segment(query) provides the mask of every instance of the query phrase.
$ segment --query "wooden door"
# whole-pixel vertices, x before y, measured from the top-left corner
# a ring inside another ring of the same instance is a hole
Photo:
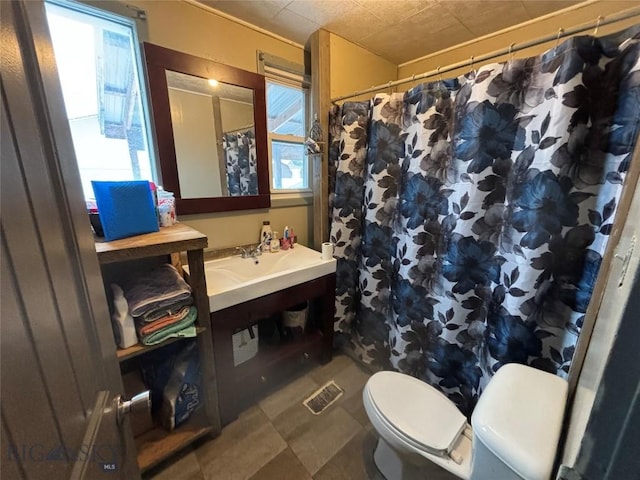
[[[20,1],[0,2],[0,18],[2,47],[0,148],[1,152],[1,336],[1,432],[0,477],[10,479],[135,479],[140,477],[129,422],[116,420],[117,395],[123,391],[106,301],[67,122],[42,2]]]

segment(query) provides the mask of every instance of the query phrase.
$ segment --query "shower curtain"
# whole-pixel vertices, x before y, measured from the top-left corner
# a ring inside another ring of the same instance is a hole
[[[482,390],[497,369],[513,361],[561,375],[567,374],[614,218],[622,186],[638,134],[640,111],[640,26],[619,33],[599,39],[588,36],[571,38],[541,56],[487,65],[465,76],[419,85],[403,94],[378,94],[370,102],[348,102],[330,112],[330,164],[335,178],[331,196],[331,237],[338,260],[335,327],[337,342],[368,364],[413,375],[440,389],[469,416]]]
[[[258,195],[256,150],[254,129],[251,128],[246,130],[223,133],[223,148],[225,160],[227,176],[227,187],[230,196],[253,195]]]

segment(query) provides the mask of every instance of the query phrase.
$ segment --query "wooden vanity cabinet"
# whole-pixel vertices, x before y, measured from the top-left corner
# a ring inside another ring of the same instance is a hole
[[[216,369],[218,377],[218,393],[221,423],[225,425],[237,418],[238,413],[257,400],[268,391],[290,378],[308,365],[330,362],[332,355],[333,329],[335,290],[335,274],[330,274],[241,304],[210,313]],[[232,335],[239,330],[257,324],[262,320],[275,316],[288,309],[305,301],[309,301],[309,311],[305,332],[288,340],[272,346],[259,341],[258,352],[254,357],[234,367]]]
[[[221,429],[219,415],[209,316],[209,308],[203,259],[203,250],[207,245],[207,236],[183,224],[178,223],[170,227],[162,227],[161,231],[109,242],[96,241],[95,245],[105,284],[113,280],[113,271],[117,272],[116,278],[126,276],[142,262],[149,261],[156,264],[167,263],[172,253],[187,252],[190,275],[188,279],[198,314],[195,339],[169,339],[159,345],[149,346],[138,344],[126,349],[117,348],[116,355],[120,363],[126,395],[130,396],[146,389],[141,381],[130,381],[131,373],[135,374],[136,362],[150,351],[160,349],[175,342],[196,341],[201,369],[201,390],[204,394],[204,402],[187,421],[171,432],[166,431],[163,427],[146,422],[142,429],[135,427],[145,423],[131,417],[136,443],[138,466],[144,472],[204,435],[218,435]]]

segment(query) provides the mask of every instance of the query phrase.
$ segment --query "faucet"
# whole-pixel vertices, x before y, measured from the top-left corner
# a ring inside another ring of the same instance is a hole
[[[236,250],[240,250],[240,254],[243,259],[248,258],[252,258],[257,261],[256,257],[262,255],[262,248],[263,244],[261,243],[254,247],[244,247],[240,246],[236,247]]]

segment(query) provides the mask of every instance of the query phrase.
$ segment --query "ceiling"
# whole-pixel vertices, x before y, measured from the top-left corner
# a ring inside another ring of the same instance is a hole
[[[323,28],[396,64],[400,64],[429,54],[579,3],[577,0],[315,0],[198,0],[199,2],[303,45],[315,30]]]

